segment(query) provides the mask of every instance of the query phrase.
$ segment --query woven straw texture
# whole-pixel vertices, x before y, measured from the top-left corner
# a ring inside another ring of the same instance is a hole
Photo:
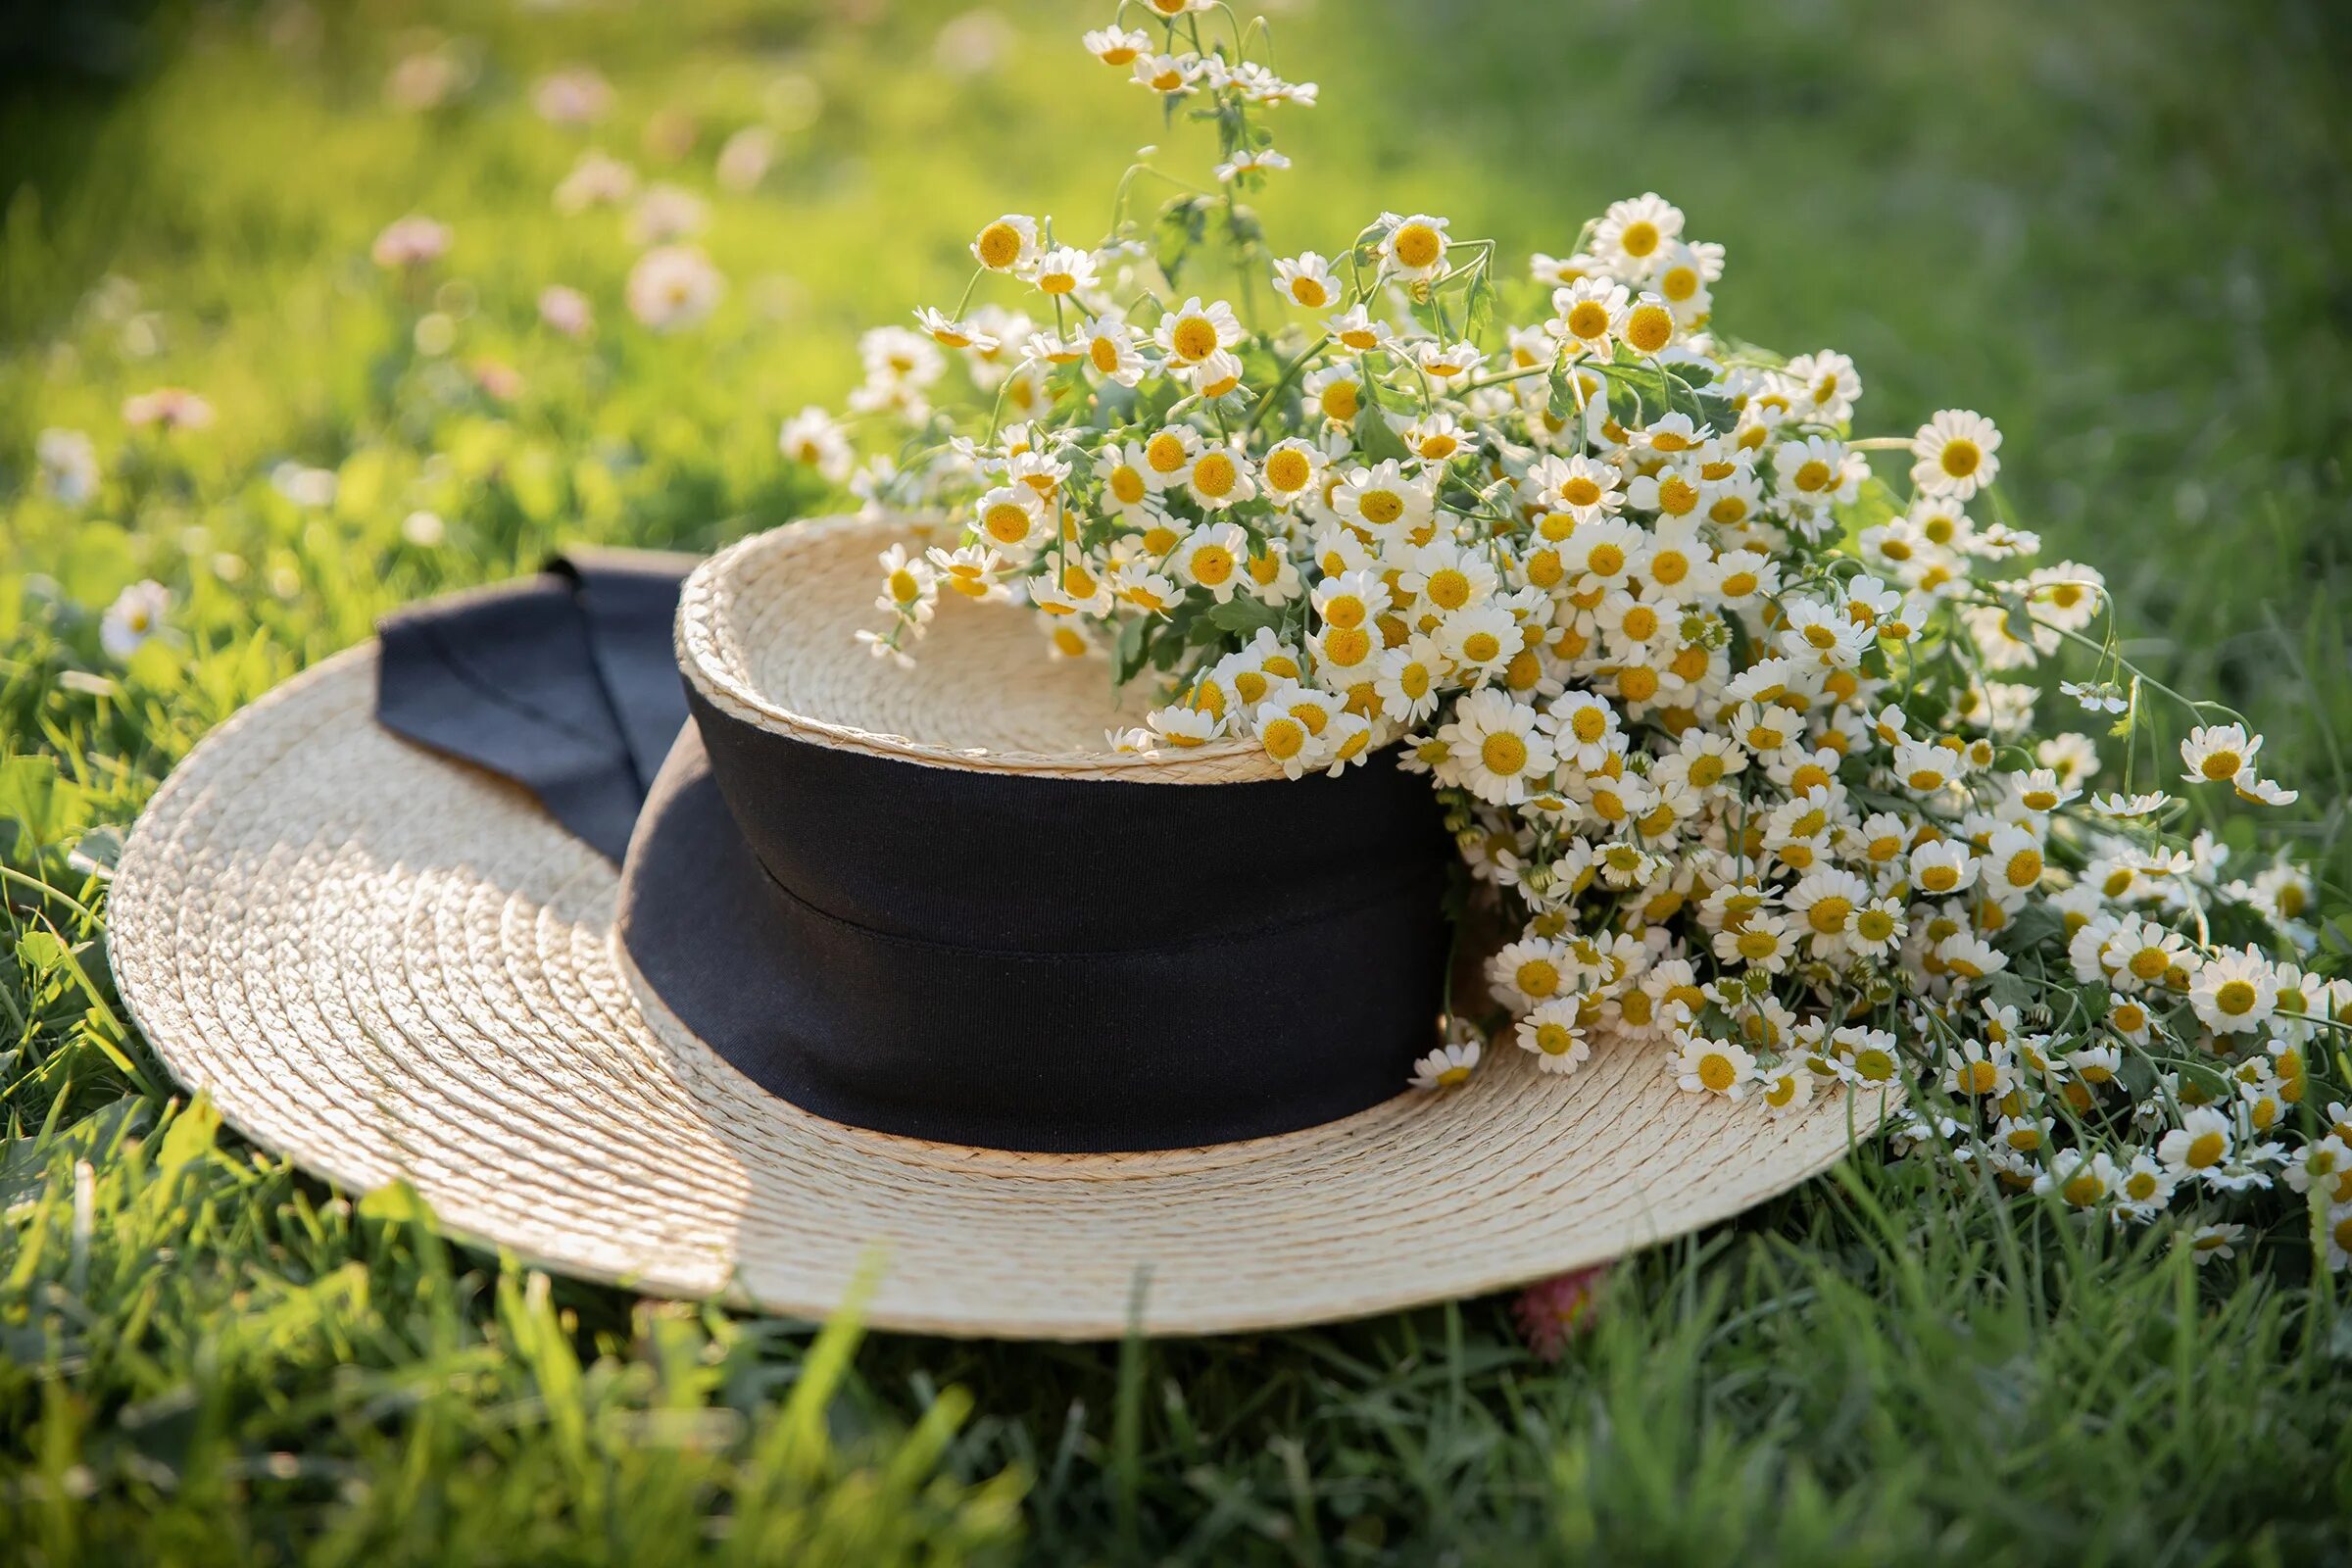
[[[736,717],[797,738],[937,765],[1149,782],[1214,783],[1282,777],[1279,766],[1246,740],[1149,755],[1109,753],[1104,730],[1141,724],[1151,705],[1145,681],[1114,694],[1103,661],[1052,661],[1033,614],[944,595],[934,622],[915,650],[921,665],[914,675],[867,655],[854,633],[880,624],[878,553],[912,532],[912,524],[841,517],[802,523],[747,538],[700,566],[683,589],[679,625],[680,662],[705,697]]]
[[[1018,1154],[923,1143],[842,1127],[763,1094],[638,993],[610,937],[616,874],[509,784],[413,748],[372,723],[373,648],[356,649],[299,677],[224,724],[167,781],[126,846],[112,901],[112,953],[123,998],[169,1068],[255,1141],[354,1191],[409,1180],[454,1234],[563,1271],[666,1295],[712,1296],[799,1316],[824,1316],[866,1274],[869,1322],[888,1329],[1030,1339],[1225,1332],[1335,1319],[1501,1287],[1603,1259],[1730,1215],[1819,1171],[1878,1123],[1880,1103],[1838,1096],[1784,1119],[1675,1091],[1652,1053],[1606,1053],[1568,1078],[1545,1077],[1510,1048],[1460,1091],[1400,1097],[1343,1122],[1274,1139],[1196,1151],[1105,1155]],[[819,712],[776,722],[872,737],[901,726],[1021,755],[1023,766],[1082,741],[1104,698],[1093,669],[1084,723],[1058,725],[1043,702],[1001,731],[913,696],[884,714],[821,704],[825,691],[756,661],[748,666]],[[981,643],[987,610],[961,606],[975,623],[961,654],[1002,647],[992,678],[1019,691],[1039,648],[1029,632]],[[763,615],[733,646],[753,659],[784,638]],[[847,627],[859,617],[830,602],[809,618]],[[871,582],[824,579],[862,605]],[[782,579],[796,597],[814,588],[813,574]],[[878,668],[862,679],[930,680]]]

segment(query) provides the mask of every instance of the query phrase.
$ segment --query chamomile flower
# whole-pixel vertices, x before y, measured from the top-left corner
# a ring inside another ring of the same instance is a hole
[[[1191,530],[1168,560],[1168,568],[1177,581],[1204,590],[1216,604],[1229,601],[1244,580],[1242,568],[1249,545],[1243,529],[1231,523],[1204,523]]]
[[[1192,93],[1204,69],[1202,60],[1196,54],[1157,53],[1139,56],[1132,64],[1132,78],[1136,83],[1155,92],[1172,97]]]
[[[972,544],[951,549],[934,546],[927,552],[926,561],[936,570],[941,587],[966,598],[985,604],[1009,599],[1009,591],[1001,579],[1006,563],[987,544]]]
[[[982,268],[995,272],[1026,273],[1035,263],[1040,253],[1040,230],[1035,219],[1022,215],[1007,214],[1000,217],[983,227],[970,243],[969,251]]]
[[[1571,355],[1592,355],[1604,360],[1611,354],[1613,342],[1622,332],[1630,307],[1630,296],[1624,286],[1605,277],[1585,278],[1553,292],[1551,317],[1544,324],[1565,352]]]
[[[1033,486],[1018,483],[996,487],[982,496],[975,509],[980,531],[998,548],[1011,551],[1032,544],[1043,535],[1046,525],[1046,501]]]
[[[1293,165],[1288,156],[1270,147],[1241,150],[1231,159],[1214,166],[1213,172],[1219,182],[1230,182],[1245,175],[1288,169]]]
[[[1619,512],[1626,504],[1619,470],[1612,466],[1596,463],[1580,454],[1566,459],[1551,455],[1539,460],[1529,470],[1520,490],[1532,505],[1547,512],[1563,514],[1579,524]]]
[[[124,587],[101,617],[100,640],[105,654],[118,662],[127,662],[148,641],[160,632],[172,602],[170,590],[154,580],[144,580]]]
[[[2187,770],[2182,779],[2190,783],[2232,781],[2250,768],[2263,743],[2262,737],[2249,735],[2240,724],[2229,724],[2194,727],[2179,748]]]
[[[1524,641],[1518,625],[1509,610],[1498,604],[1485,604],[1456,611],[1440,617],[1433,633],[1453,668],[1454,675],[1465,684],[1479,688],[1505,675],[1513,659],[1522,651]],[[1535,711],[1527,709],[1532,723]]]
[[[1683,232],[1684,213],[1652,192],[1640,197],[1612,203],[1594,230],[1591,250],[1597,264],[1623,278],[1647,278]]]
[[[1208,511],[1224,511],[1253,498],[1258,490],[1248,459],[1232,447],[1214,444],[1203,448],[1193,457],[1183,475],[1184,491],[1195,505]]]
[[[1754,1085],[1757,1074],[1755,1056],[1737,1042],[1717,1040],[1677,1030],[1673,1036],[1676,1048],[1673,1065],[1679,1087],[1686,1092],[1714,1094],[1735,1102],[1744,1099]]]
[[[1435,639],[1426,635],[1415,635],[1400,645],[1380,654],[1375,689],[1385,717],[1401,724],[1417,723],[1433,712],[1441,697],[1445,659]]]
[[[1580,1020],[1580,1006],[1571,1001],[1556,1000],[1543,1003],[1518,1021],[1514,1034],[1520,1047],[1534,1054],[1542,1071],[1562,1075],[1571,1072],[1591,1057],[1591,1048]]]
[[[1800,1062],[1788,1061],[1759,1071],[1756,1080],[1759,1097],[1774,1115],[1786,1115],[1802,1109],[1810,1103],[1815,1092],[1816,1074]]]
[[[1141,30],[1126,30],[1114,27],[1087,31],[1083,36],[1084,47],[1098,59],[1109,66],[1123,68],[1132,65],[1137,59],[1150,52],[1152,40],[1149,34]]]
[[[2269,961],[2250,950],[2223,950],[2207,958],[2197,969],[2188,997],[2200,1021],[2217,1034],[2246,1033],[2262,1028],[2275,1013],[2278,998],[2278,975]]]
[[[1913,435],[1911,449],[1916,461],[1910,472],[1913,485],[1924,495],[1964,503],[1998,476],[2001,433],[1989,419],[1969,411],[1947,410],[1938,412]]]
[[[1352,426],[1362,410],[1362,381],[1356,369],[1349,365],[1332,365],[1308,373],[1301,386],[1306,408],[1333,427],[1345,429]]]
[[[1407,476],[1393,458],[1373,466],[1353,467],[1332,491],[1329,503],[1334,513],[1377,538],[1397,543],[1416,543],[1431,523],[1435,498],[1429,485],[1417,476]]]
[[[810,406],[784,423],[779,436],[779,448],[787,458],[812,468],[830,483],[839,484],[847,480],[855,464],[855,453],[838,423],[820,407]]]
[[[1245,333],[1229,303],[1220,300],[1204,305],[1199,296],[1193,296],[1163,317],[1154,331],[1153,340],[1172,360],[1185,365],[1197,365],[1223,350],[1230,350],[1240,343]]]
[[[1311,492],[1322,471],[1324,461],[1321,451],[1312,443],[1300,437],[1292,437],[1277,443],[1267,451],[1259,466],[1259,476],[1266,494],[1279,505],[1290,506]]]
[[[1456,1088],[1467,1082],[1477,1068],[1481,1055],[1481,1046],[1475,1039],[1449,1043],[1416,1060],[1411,1081],[1415,1088],[1431,1091]]]
[[[1274,265],[1274,283],[1277,291],[1295,306],[1309,310],[1324,310],[1340,298],[1341,289],[1325,258],[1317,252],[1307,251],[1295,258],[1278,259]]]
[[[1555,760],[1549,738],[1541,731],[1536,710],[1491,689],[1465,695],[1455,703],[1453,721],[1441,727],[1436,738],[1445,743],[1461,775],[1462,786],[1494,805],[1514,805],[1526,799],[1533,784],[1550,774]]]
[[[1074,247],[1058,246],[1042,252],[1027,270],[1032,287],[1050,296],[1068,296],[1092,289],[1098,283],[1096,262],[1092,253]]]
[[[1427,280],[1443,270],[1449,243],[1447,220],[1419,214],[1403,217],[1391,213],[1380,216],[1381,233],[1376,249],[1384,274],[1413,281]]]

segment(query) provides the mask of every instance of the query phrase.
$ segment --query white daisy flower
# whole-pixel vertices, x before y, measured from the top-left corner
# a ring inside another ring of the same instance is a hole
[[[1911,449],[1916,461],[1910,472],[1913,483],[1923,494],[1964,503],[1998,476],[2001,433],[1990,420],[1970,411],[1940,410],[1914,434]]]
[[[1278,292],[1298,307],[1312,310],[1326,309],[1340,297],[1340,287],[1325,258],[1317,252],[1307,251],[1295,258],[1279,259],[1274,263],[1274,283]]]
[[[1449,241],[1447,220],[1419,213],[1406,217],[1385,212],[1378,220],[1383,231],[1376,248],[1384,274],[1414,281],[1426,280],[1443,270]]]
[[[830,483],[839,484],[847,480],[855,463],[855,453],[840,426],[823,408],[811,405],[785,422],[779,434],[779,447],[783,455],[813,469]]]
[[[1204,523],[1191,530],[1169,559],[1168,567],[1177,580],[1206,590],[1217,604],[1229,601],[1242,581],[1241,566],[1249,545],[1241,527],[1231,523]]]
[[[1516,1023],[1515,1036],[1519,1046],[1535,1054],[1540,1068],[1546,1073],[1568,1074],[1591,1057],[1591,1047],[1580,1024],[1578,1004],[1568,1001],[1552,1001],[1542,1004]]]
[[[143,580],[123,588],[100,619],[100,643],[108,658],[124,663],[161,630],[172,602],[171,591],[155,580]]]
[[[1601,266],[1627,278],[1644,278],[1650,275],[1684,228],[1684,214],[1653,192],[1611,204],[1594,230],[1591,253]]]
[[[1038,259],[1040,248],[1040,226],[1032,217],[1006,213],[983,227],[970,243],[969,251],[981,267],[996,272],[1025,273]]]
[[[2253,950],[2222,950],[2200,965],[2191,984],[2189,1000],[2200,1021],[2216,1034],[2244,1033],[2260,1029],[2275,1014],[2278,997],[2278,976],[2272,964]]]
[[[1673,1064],[1679,1086],[1684,1092],[1715,1094],[1734,1101],[1742,1100],[1754,1085],[1757,1064],[1754,1055],[1736,1042],[1719,1041],[1678,1030],[1673,1035],[1676,1050]]]
[[[1123,68],[1149,52],[1152,41],[1149,34],[1141,30],[1124,30],[1114,27],[1087,31],[1083,36],[1083,43],[1088,52],[1106,65]]]
[[[1543,733],[1535,710],[1494,690],[1481,690],[1460,698],[1455,705],[1453,721],[1441,727],[1437,734],[1461,771],[1462,786],[1494,805],[1514,805],[1526,799],[1533,783],[1548,776],[1555,763],[1549,739]]]
[[[1419,1058],[1415,1063],[1411,1082],[1414,1088],[1432,1091],[1454,1088],[1468,1081],[1480,1062],[1481,1047],[1475,1039],[1447,1044]]]
[[[1096,260],[1092,253],[1075,247],[1057,246],[1039,255],[1028,273],[1032,285],[1049,296],[1072,295],[1095,287],[1098,280]]]
[[[1230,350],[1239,344],[1246,333],[1228,302],[1220,300],[1206,305],[1196,295],[1163,316],[1154,332],[1154,342],[1174,360],[1183,364],[1199,364],[1222,350]]]

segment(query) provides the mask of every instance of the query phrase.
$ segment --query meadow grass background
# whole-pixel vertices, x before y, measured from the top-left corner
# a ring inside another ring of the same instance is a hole
[[[2109,1236],[1863,1154],[1829,1180],[1616,1270],[1588,1336],[1555,1367],[1534,1360],[1492,1299],[1296,1335],[1118,1347],[1016,1347],[857,1336],[575,1286],[446,1245],[397,1193],[353,1204],[186,1108],[123,1021],[104,962],[106,839],[205,729],[409,597],[521,570],[567,539],[706,548],[825,504],[774,456],[777,421],[850,383],[857,330],[960,288],[962,240],[999,210],[1050,211],[1087,231],[1136,146],[1192,172],[1199,146],[1075,45],[1102,7],[721,0],[653,10],[369,0],[346,6],[165,7],[127,34],[89,24],[44,64],[0,88],[0,818],[7,922],[0,968],[0,1554],[34,1562],[853,1561],[1007,1556],[1230,1561],[2309,1562],[2352,1554],[2352,1318],[2283,1245],[2197,1270],[2165,1230]],[[2256,720],[2342,908],[2352,693],[2343,594],[2352,583],[2352,180],[2343,96],[2352,25],[2326,0],[1974,0],[1967,6],[1712,0],[1326,0],[1275,9],[1278,63],[1326,94],[1276,126],[1298,164],[1262,205],[1276,250],[1338,249],[1378,209],[1432,210],[1514,252],[1562,248],[1608,199],[1657,188],[1731,252],[1718,314],[1739,334],[1790,352],[1835,345],[1861,362],[1866,424],[1899,432],[1947,404],[1987,411],[2005,429],[2003,491],[2050,548],[2105,568],[2149,667]],[[656,339],[619,307],[631,249],[612,212],[558,217],[548,192],[590,141],[713,199],[706,243],[732,289],[706,328]],[[60,508],[30,482],[33,435],[53,424],[90,431],[107,473],[93,508]],[[98,651],[97,612],[142,576],[172,585],[173,636],[116,668]],[[456,248],[424,284],[386,280],[366,256],[376,231],[412,210],[452,223]],[[479,66],[459,101],[419,115],[384,103],[392,63],[440,40]],[[537,119],[528,84],[574,61],[612,78],[614,112],[589,133]],[[198,389],[219,422],[170,441],[122,428],[122,397],[168,382]],[[714,148],[755,122],[780,132],[777,165],[754,194],[712,191]],[[598,302],[599,336],[585,351],[535,324],[537,290],[560,280]],[[331,506],[291,501],[269,477],[285,461],[338,472]],[[453,319],[451,352],[420,354],[413,325],[430,310]],[[437,546],[403,538],[416,509],[446,520]],[[481,390],[485,360],[520,377],[511,398]]]

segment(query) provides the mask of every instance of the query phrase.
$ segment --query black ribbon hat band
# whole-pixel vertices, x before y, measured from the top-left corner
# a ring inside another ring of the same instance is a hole
[[[1060,1152],[1171,1148],[1269,1135],[1336,1119],[1396,1094],[1431,1038],[1442,1001],[1444,877],[1450,853],[1428,789],[1383,758],[1340,777],[1205,786],[1035,777],[935,766],[798,740],[721,711],[689,691],[676,666],[669,626],[685,560],[577,557],[539,579],[418,607],[384,624],[378,719],[409,738],[524,783],[569,830],[622,864],[618,927],[630,959],[665,1007],[743,1073],[807,1110],[875,1130],[986,1147]]]

